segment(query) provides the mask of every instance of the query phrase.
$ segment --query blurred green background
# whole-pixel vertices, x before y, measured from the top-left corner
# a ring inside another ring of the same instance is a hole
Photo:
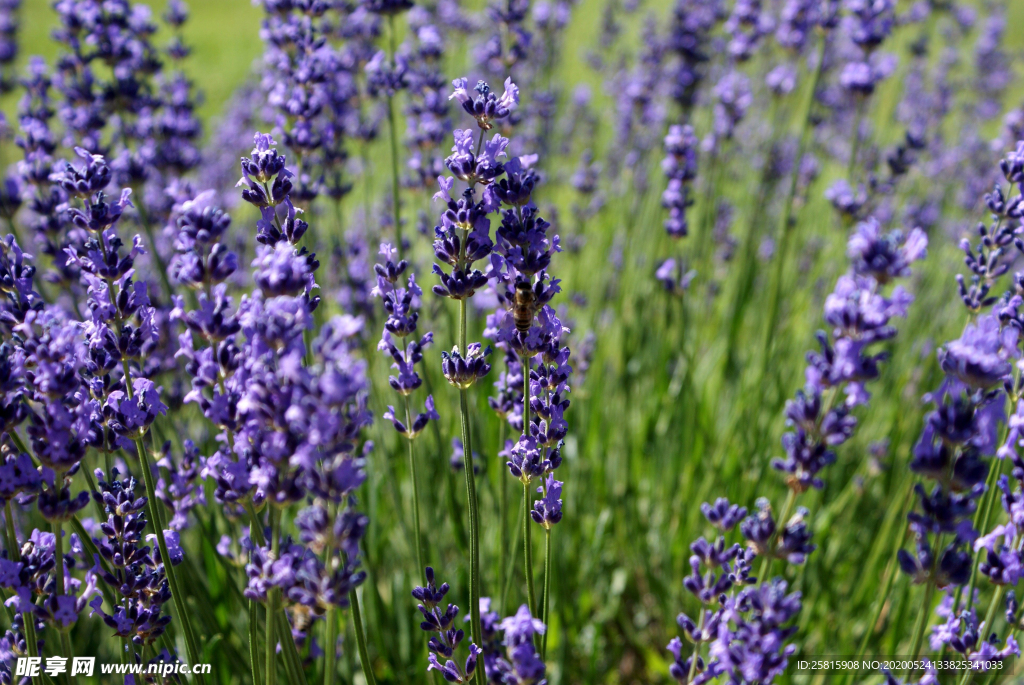
[[[699,502],[722,495],[751,508],[759,495],[780,503],[786,489],[766,461],[779,453],[783,403],[802,383],[804,353],[814,345],[823,299],[845,267],[845,227],[839,228],[820,190],[841,174],[841,163],[823,158],[823,178],[802,216],[786,277],[785,325],[780,328],[770,383],[752,388],[757,373],[745,366],[739,379],[725,384],[719,377],[727,307],[709,303],[691,333],[683,334],[680,306],[651,277],[657,262],[673,250],[661,227],[660,175],[651,175],[652,190],[643,198],[615,197],[587,230],[584,250],[557,257],[567,293],[582,293],[589,304],[569,309],[576,330],[596,332],[599,341],[587,383],[573,392],[566,452],[566,519],[558,530],[552,683],[650,683],[667,681],[665,642],[676,633],[675,612],[696,608],[679,584],[686,570],[687,544],[704,530]],[[918,297],[895,342],[854,440],[842,447],[824,492],[807,495],[819,551],[805,570],[789,578],[806,596],[799,641],[804,654],[851,653],[861,638],[892,549],[879,542],[879,530],[896,526],[910,481],[905,464],[924,415],[919,397],[939,382],[934,346],[959,334],[964,320],[952,276],[963,268],[953,235],[934,233],[929,258],[907,286]],[[367,500],[374,523],[367,540],[378,570],[366,615],[374,651],[393,666],[409,663],[411,671],[394,675],[393,683],[420,671],[420,648],[407,591],[418,579],[408,572],[409,550],[389,504],[407,499],[408,478],[386,425],[379,420],[372,432],[381,447],[373,454]],[[210,122],[252,70],[263,49],[258,33],[263,11],[246,0],[192,0],[184,35],[195,51],[184,65],[205,96],[199,113]],[[574,11],[559,72],[567,90],[588,82],[599,105],[610,102],[601,77],[584,63],[600,26],[605,0],[583,0]],[[900,576],[870,653],[896,655],[920,609],[919,589]],[[485,532],[495,519],[497,484],[507,477],[493,457],[499,429],[483,403],[493,377],[478,391],[478,451],[491,462],[481,488]],[[57,17],[46,0],[26,0],[21,13],[20,62],[32,54],[54,57],[59,49],[50,36]],[[904,133],[891,119],[903,85],[899,74],[880,88],[871,113],[877,144],[892,143]],[[738,228],[763,209],[750,203],[756,179],[746,165],[733,163],[723,195],[734,204]],[[753,300],[740,338],[750,367],[758,356],[763,293]],[[1005,45],[1019,63],[1024,47],[1024,0],[1010,0]],[[458,549],[443,533],[432,540],[454,587],[466,587]],[[574,195],[565,174],[555,174],[541,192],[568,219]],[[665,24],[671,0],[650,0],[629,20],[627,44],[636,49],[642,19],[651,11]],[[376,386],[372,403],[378,417],[389,400],[385,364],[371,353]],[[445,435],[455,435],[451,398],[435,367],[430,373],[445,415]],[[890,441],[888,469],[876,470],[868,458],[868,445],[883,438]],[[439,346],[431,353],[450,346],[451,338],[433,304]],[[483,545],[493,587],[496,540],[491,536]],[[435,475],[447,467],[448,443],[436,445]],[[578,160],[572,154],[551,164],[552,171],[571,171]],[[446,533],[443,508],[437,506],[425,519]],[[602,140],[607,141],[614,115],[607,106],[602,113]],[[906,58],[906,32],[888,48]],[[1024,93],[1018,81],[1006,102],[1018,106]],[[609,266],[614,250],[627,253],[618,271]],[[4,99],[3,110],[13,113],[18,94]],[[950,138],[971,121],[952,121]],[[964,216],[961,227],[969,229],[980,216]],[[230,627],[238,616],[217,616]],[[706,212],[699,197],[693,214]],[[774,231],[774,215],[761,228]],[[211,583],[215,600],[225,591]],[[159,16],[163,1],[149,5]],[[389,172],[381,161],[378,176]]]

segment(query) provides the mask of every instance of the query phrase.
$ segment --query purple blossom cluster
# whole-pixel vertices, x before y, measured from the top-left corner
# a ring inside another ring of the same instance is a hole
[[[677,624],[694,648],[689,656],[685,655],[683,642],[676,636],[666,647],[674,658],[668,672],[677,682],[699,684],[713,681],[725,675],[731,683],[770,682],[785,670],[789,658],[795,651],[795,645],[785,643],[797,630],[790,622],[801,610],[801,592],[788,593],[787,583],[781,578],[760,582],[752,570],[755,558],[762,552],[753,529],[763,530],[767,524],[774,527],[769,508],[764,504],[759,514],[746,518],[747,510],[720,498],[712,504],[704,503],[701,508],[708,522],[722,533],[713,543],[701,536],[689,546],[691,574],[683,580],[684,588],[698,600],[700,607],[697,622],[685,613],[678,614]],[[736,543],[728,545],[724,537],[739,524],[750,545],[746,550]],[[707,660],[700,655],[704,644],[708,645]]]
[[[1023,407],[1017,369],[1021,355],[1021,296],[1012,288],[1000,299],[989,293],[1011,266],[1012,257],[1006,255],[1011,241],[1022,247],[1012,223],[1004,227],[1003,222],[1016,211],[998,187],[984,198],[992,213],[992,224],[977,226],[981,239],[975,248],[964,239],[965,262],[973,274],[970,288],[958,274],[961,300],[972,315],[960,338],[949,342],[937,352],[945,378],[939,388],[925,398],[933,406],[913,452],[910,469],[933,484],[916,484],[917,504],[907,517],[914,537],[914,550],[900,549],[898,558],[902,569],[917,584],[924,584],[929,598],[936,587],[948,592],[936,612],[943,621],[932,628],[931,645],[934,650],[954,649],[984,670],[1020,651],[1012,632],[1002,638],[993,623],[995,610],[1004,597],[1010,626],[1016,621],[1016,598],[1005,590],[1016,583],[1021,573],[1018,512],[1024,474],[1018,452],[1021,443],[1017,424]],[[997,589],[982,621],[974,610],[976,583],[984,578]],[[974,517],[986,500],[999,496],[1007,521],[987,529],[990,517]],[[1018,171],[1020,145],[1000,165],[1012,192],[1024,179]],[[1012,480],[1002,473],[1001,459],[1012,463]],[[1000,425],[1007,425],[1005,441],[1000,438]],[[1015,273],[1015,283],[1023,277]]]
[[[416,283],[414,274],[409,274],[407,288],[397,286],[408,267],[408,261],[398,259],[395,249],[390,244],[381,244],[380,255],[385,259],[384,264],[375,264],[377,284],[371,294],[382,298],[384,309],[387,315],[381,340],[377,348],[391,357],[397,375],[389,377],[390,386],[403,397],[405,404],[404,422],[401,414],[396,414],[394,406],[389,406],[384,418],[390,421],[398,433],[410,440],[415,439],[431,419],[440,420],[432,396],[428,395],[425,404],[425,411],[413,418],[409,406],[409,396],[422,385],[422,380],[415,367],[423,358],[423,351],[432,343],[433,334],[429,332],[421,336],[419,340],[408,338],[417,331],[418,307],[422,291]],[[396,340],[402,345],[400,350],[396,344]]]
[[[479,672],[488,683],[510,685],[545,685],[547,681],[545,677],[546,668],[535,647],[535,639],[545,633],[546,625],[531,615],[528,606],[522,605],[515,614],[503,619],[490,608],[491,600],[487,596],[480,599],[482,623],[482,645],[470,644],[464,664],[452,660],[465,637],[464,631],[456,627],[455,621],[459,612],[458,606],[448,604],[443,612],[440,607],[450,589],[446,582],[437,587],[433,568],[427,567],[425,571],[427,586],[413,589],[412,595],[419,603],[417,607],[424,619],[420,625],[422,630],[433,634],[428,641],[428,671],[437,670],[448,683],[471,683]],[[482,672],[478,668],[482,657],[483,667]]]
[[[895,317],[904,316],[913,298],[899,285],[886,294],[886,286],[895,278],[909,276],[910,264],[925,257],[928,237],[918,228],[905,235],[899,231],[885,235],[876,221],[871,219],[858,225],[848,241],[847,254],[851,263],[850,272],[839,278],[834,289],[825,302],[825,321],[830,330],[817,333],[821,351],[808,353],[805,386],[786,406],[787,425],[792,429],[783,436],[784,458],[774,460],[771,466],[787,474],[788,486],[797,492],[824,486],[818,472],[836,459],[833,449],[850,439],[857,424],[851,410],[868,402],[871,397],[864,384],[879,377],[879,365],[887,355],[873,352],[875,344],[894,338],[897,331],[889,322]]]

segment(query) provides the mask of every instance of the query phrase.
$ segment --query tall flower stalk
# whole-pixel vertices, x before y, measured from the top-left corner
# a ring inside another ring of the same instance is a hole
[[[370,77],[369,83],[372,92],[384,91],[386,101],[388,122],[392,185],[392,219],[394,223],[396,249],[400,260],[404,253],[402,233],[400,198],[400,163],[396,97],[397,93],[408,85],[406,81],[408,68],[403,57],[398,54],[396,24],[396,16],[412,8],[414,3],[410,0],[367,0],[366,6],[369,11],[386,17],[388,26],[388,53],[380,52],[365,67]]]
[[[518,104],[518,88],[508,79],[501,99],[482,81],[476,88],[476,97],[468,93],[466,79],[455,79],[453,96],[477,122],[480,133],[474,144],[473,132],[467,128],[454,131],[455,147],[444,163],[453,177],[438,177],[440,189],[433,199],[443,201],[446,207],[435,230],[434,250],[437,260],[451,268],[450,274],[435,263],[434,270],[442,283],[433,287],[434,294],[459,301],[458,343],[450,354],[442,352],[442,370],[447,380],[459,390],[461,426],[470,527],[470,614],[474,642],[479,643],[481,632],[479,601],[481,596],[479,533],[479,513],[473,464],[472,431],[467,389],[490,371],[490,364],[486,361],[491,349],[483,350],[479,343],[468,343],[467,300],[487,284],[489,278],[473,264],[491,255],[493,243],[489,235],[490,221],[486,215],[498,207],[494,182],[505,170],[500,158],[504,155],[509,140],[496,133],[490,141],[485,141],[485,135],[497,121],[506,118]],[[451,195],[457,178],[468,186],[457,200]],[[481,201],[476,197],[477,185],[482,186]]]
[[[409,266],[407,260],[398,260],[395,249],[389,244],[381,244],[380,254],[385,260],[384,264],[375,264],[377,284],[372,293],[382,298],[387,317],[379,349],[392,357],[397,374],[389,378],[390,385],[403,398],[404,416],[396,415],[394,406],[389,406],[384,418],[391,421],[396,431],[407,441],[409,466],[413,489],[413,516],[415,555],[418,568],[423,568],[423,544],[421,536],[419,478],[413,443],[431,420],[440,420],[431,395],[426,398],[425,411],[413,417],[410,395],[423,384],[415,366],[423,359],[423,350],[432,343],[433,335],[430,331],[417,340],[409,340],[409,336],[416,332],[419,315],[417,309],[422,292],[411,272],[406,288],[396,286]],[[400,350],[393,341],[396,337],[402,343]]]

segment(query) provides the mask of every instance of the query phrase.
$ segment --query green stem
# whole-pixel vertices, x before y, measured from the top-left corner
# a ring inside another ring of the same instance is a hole
[[[512,581],[514,577],[514,569],[517,562],[517,551],[519,547],[521,528],[520,526],[514,526],[514,537],[510,549],[510,555],[506,569],[505,582],[502,591],[500,607],[504,613],[508,613],[507,610],[508,603],[507,599],[511,588]],[[516,515],[516,521],[519,517],[519,511]],[[520,502],[520,508],[522,508],[522,502]]]
[[[498,473],[499,497],[499,551],[498,588],[503,589],[506,585],[506,569],[508,545],[508,522],[507,518],[508,508],[508,493],[506,480],[503,473]],[[502,417],[499,429],[498,453],[504,448],[506,425],[506,420]],[[506,607],[502,604],[498,609],[504,612]]]
[[[17,562],[21,560],[21,555],[14,526],[12,508],[9,500],[5,500],[4,505],[6,543],[12,559]],[[30,657],[38,657],[34,618],[30,613],[27,617],[22,611],[22,617],[28,655]],[[32,680],[33,685],[39,681],[34,676]],[[15,433],[11,431],[10,435]]]
[[[190,615],[185,606],[183,595],[170,559],[155,494],[156,486],[152,471],[152,466],[146,446],[140,437],[134,440],[142,463],[141,468],[148,495],[147,506],[148,512],[156,533],[158,546],[176,610],[182,629],[190,662],[195,664],[202,663],[201,653],[197,645],[191,624]],[[206,678],[201,674],[197,674],[196,679],[203,684]],[[126,377],[126,387],[131,388],[130,378]],[[129,390],[129,397],[133,392]]]
[[[467,389],[460,389],[460,404],[461,426],[464,455],[463,456],[470,524],[470,613],[473,643],[482,644],[482,634],[480,612],[480,591],[479,512],[472,458],[472,450],[471,429],[469,412],[468,393]],[[467,335],[467,299],[460,299],[460,323],[459,346],[460,352],[464,355],[468,354]]]
[[[324,685],[335,685],[337,674],[337,660],[336,647],[338,635],[338,622],[339,618],[335,609],[332,608],[327,611],[326,618],[326,635],[324,648],[325,652],[325,662]]]
[[[994,460],[990,470],[986,485],[987,489],[984,495],[985,501],[978,511],[974,523],[975,530],[988,531],[994,502],[998,499],[996,484],[1004,460]],[[967,608],[968,612],[973,606],[974,596],[979,564],[983,554],[975,554],[971,575],[967,591]],[[1004,431],[1004,439],[1005,443],[1005,428]]]
[[[527,592],[528,606],[532,615],[537,616],[537,606],[534,586],[531,529],[531,500],[529,490],[529,484],[524,482],[523,487],[523,524],[524,550],[525,561],[524,568],[527,584]]]
[[[266,675],[266,685],[275,685],[277,681],[276,662],[276,646],[277,640],[275,632],[277,622],[275,618],[278,608],[277,602],[278,598],[277,588],[271,588],[268,593],[267,616],[265,623],[264,658],[264,671]],[[268,504],[268,515],[271,531],[271,552],[274,559],[279,554],[279,520],[275,513],[274,507]]]
[[[879,620],[888,598],[897,575],[897,564],[894,556],[889,562],[882,591],[876,601],[876,606],[859,645],[856,657],[858,661],[865,655],[870,639]],[[900,542],[896,549],[901,549],[906,538],[906,533],[909,528],[905,526]],[[845,681],[845,685],[851,685],[856,671],[851,671]]]
[[[371,664],[369,659],[358,597],[356,589],[352,589],[349,594],[350,600],[353,624],[361,666],[367,685],[377,685]]]
[[[399,178],[398,145],[398,137],[396,123],[394,100],[394,94],[389,93],[387,97],[387,107],[390,137],[390,147],[392,167],[392,192],[393,218],[395,225],[396,248],[400,260],[403,256],[402,231],[399,194],[400,188]],[[391,64],[394,65],[396,52],[396,34],[394,22],[394,15],[388,15]]]
[[[250,599],[248,602],[248,634],[250,663],[253,685],[262,685],[262,677],[259,664],[258,649],[259,638],[258,637],[258,613],[256,600]]]
[[[984,636],[993,634],[992,627],[996,612],[998,609],[1006,589],[1006,585],[998,585],[990,603],[984,621],[980,630],[980,634]],[[969,668],[961,678],[958,685],[966,685],[972,673]]]
[[[282,646],[283,661],[289,685],[306,683],[300,657],[296,648],[287,612],[283,607],[279,593],[278,602],[278,611],[276,617],[278,624],[277,630],[278,634],[278,640]]]
[[[481,595],[480,590],[479,514],[474,472],[472,458],[471,431],[469,421],[467,389],[460,389],[460,407],[462,419],[462,431],[464,451],[464,468],[466,475],[467,496],[470,518],[470,613],[473,639],[476,644],[482,644],[482,635],[479,600]]]
[[[58,520],[54,523],[55,551],[56,566],[55,571],[57,597],[65,595],[65,581],[64,574],[65,570],[62,535],[62,522]],[[74,661],[74,654],[67,629],[59,626],[58,630],[59,640],[64,657]],[[68,681],[73,685],[77,685],[77,678],[68,673]],[[63,482],[63,473],[56,475],[56,482]]]
[[[770,349],[775,333],[779,311],[782,284],[788,248],[792,231],[793,206],[796,198],[801,162],[810,140],[810,130],[809,126],[817,87],[823,73],[826,42],[826,34],[821,34],[819,43],[816,66],[802,114],[797,154],[791,171],[786,199],[784,203],[778,230],[778,253],[775,257],[775,268],[773,276],[764,344],[762,346],[764,356],[761,367],[760,380],[763,381],[770,359]]]
[[[695,642],[691,660],[687,682],[692,682],[696,673],[696,667],[698,662],[701,643],[699,642]],[[701,608],[696,634],[699,640],[704,625],[705,615],[705,611]]]
[[[413,488],[413,515],[415,554],[417,563],[417,573],[414,577],[423,572],[425,568],[423,554],[423,545],[421,535],[420,504],[419,487],[417,465],[414,453],[414,438],[407,439],[408,447],[408,457]],[[412,431],[412,422],[409,398],[405,396],[406,424]]]
[[[545,542],[544,579],[542,611],[543,615],[542,620],[546,628],[542,638],[541,651],[541,660],[546,660],[548,638],[550,631],[549,621],[550,595],[551,567],[551,531],[548,527],[545,531]]]
[[[925,594],[913,635],[910,652],[911,663],[919,657],[925,632],[931,612],[931,605],[935,587],[934,579],[937,562],[941,555],[942,545],[942,535],[940,534],[936,541],[936,552],[925,590]],[[909,668],[906,673],[906,680],[914,674],[914,668]]]
[[[174,290],[169,278],[169,271],[162,257],[158,251],[156,237],[147,212],[142,202],[141,193],[136,194],[135,204],[140,220],[149,242],[149,250],[155,262],[155,266],[159,274],[164,291],[164,295],[169,298],[173,294]]]

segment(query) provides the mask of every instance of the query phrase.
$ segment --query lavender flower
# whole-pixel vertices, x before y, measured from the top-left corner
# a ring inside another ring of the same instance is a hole
[[[446,610],[442,611],[440,605],[449,590],[449,584],[443,583],[439,588],[435,583],[434,572],[431,567],[426,567],[425,572],[427,583],[426,587],[416,587],[411,594],[419,603],[417,607],[424,619],[420,626],[425,632],[434,633],[428,640],[428,663],[427,671],[436,670],[449,682],[464,683],[472,681],[476,673],[479,657],[482,651],[476,644],[469,644],[469,653],[463,665],[451,660],[465,636],[464,631],[453,626],[459,610],[457,606],[448,603]],[[442,664],[438,657],[446,661]]]
[[[691,126],[674,126],[670,128],[664,140],[666,156],[662,162],[662,169],[669,180],[668,185],[662,196],[662,205],[669,210],[669,216],[664,223],[667,234],[676,238],[685,236],[689,232],[685,213],[687,208],[693,203],[689,196],[691,183],[697,176],[697,140]]]

